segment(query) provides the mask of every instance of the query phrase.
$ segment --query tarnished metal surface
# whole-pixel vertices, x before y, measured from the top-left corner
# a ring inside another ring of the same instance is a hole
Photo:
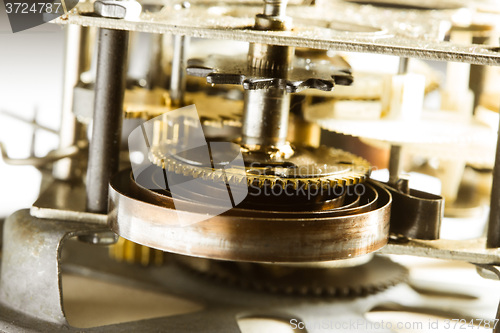
[[[85,202],[86,190],[84,184],[76,182],[71,183],[63,181],[55,180],[47,188],[34,203],[30,210],[31,215],[38,218],[51,219],[56,219],[64,221],[69,221],[93,223],[102,225],[106,225],[107,215],[87,212],[85,210]]]
[[[473,8],[476,1],[463,1],[464,9],[456,6],[443,10],[400,10],[392,8],[361,5],[338,0],[318,2],[317,6],[288,6],[287,15],[293,17],[294,29],[290,31],[260,31],[251,29],[255,22],[254,16],[261,11],[261,6],[231,5],[219,6],[212,2],[197,6],[193,5],[188,9],[165,6],[161,11],[152,13],[148,12],[142,14],[138,20],[121,20],[102,18],[79,14],[76,10],[55,20],[58,24],[72,24],[157,33],[170,33],[204,38],[225,39],[267,44],[346,51],[377,53],[416,58],[463,62],[485,65],[499,65],[500,55],[496,50],[483,45],[461,45],[442,41],[452,24],[463,25],[479,14],[472,9],[465,9],[466,4]],[[79,4],[80,13],[92,12],[92,6]],[[495,15],[486,16],[487,22],[495,22]],[[466,16],[466,20],[456,22],[455,18]]]
[[[59,263],[61,244],[69,237],[87,234],[91,232],[107,231],[106,227],[78,223],[64,222],[52,220],[44,220],[31,217],[28,210],[22,210],[13,214],[6,220],[4,228],[0,284],[0,303],[11,309],[50,323],[61,325],[67,325],[62,308],[62,300],[60,290],[60,270]]]
[[[276,262],[297,262],[320,261],[350,258],[375,251],[386,244],[388,235],[391,200],[388,192],[380,188],[376,188],[376,194],[367,190],[367,197],[362,197],[362,206],[336,210],[293,212],[270,212],[235,208],[225,213],[197,223],[180,225],[178,221],[194,219],[201,213],[176,210],[172,199],[166,196],[138,200],[137,194],[140,188],[135,188],[130,176],[130,171],[122,171],[112,181],[110,187],[110,199],[109,224],[113,230],[121,236],[140,244],[170,252],[209,258],[243,261]],[[142,191],[142,195],[154,195],[153,191]]]
[[[135,266],[118,264],[108,257],[106,247],[86,247],[84,252],[80,243],[67,242],[67,256],[63,267],[65,271],[80,275],[91,276],[116,284],[124,283],[139,288],[144,288],[194,301],[202,304],[204,308],[198,312],[83,329],[87,332],[156,332],[160,331],[184,333],[191,332],[220,332],[237,333],[242,332],[236,320],[251,317],[278,318],[288,323],[292,318],[310,325],[309,333],[337,332],[354,332],[349,327],[345,329],[332,327],[315,327],[313,323],[346,323],[358,320],[368,326],[358,328],[355,332],[373,332],[373,327],[364,315],[376,307],[396,305],[400,311],[409,311],[413,313],[438,313],[446,318],[478,318],[478,306],[482,301],[458,298],[444,309],[443,302],[435,297],[423,297],[408,286],[403,284],[368,297],[339,299],[322,299],[307,297],[286,297],[270,294],[229,288],[225,285],[216,283],[190,273],[171,263],[163,267],[152,267],[147,269],[141,269]],[[82,332],[82,329],[51,324],[11,310],[0,304],[0,330],[10,332]],[[494,312],[489,311],[482,316],[493,318]],[[388,333],[393,331],[380,329],[376,331]]]
[[[389,186],[385,187],[390,191],[393,199],[393,203],[391,211],[391,223],[390,232],[410,238],[429,240],[439,239],[441,223],[444,213],[444,199],[443,197],[420,191],[409,189],[409,193],[404,193],[403,191],[397,190]]]

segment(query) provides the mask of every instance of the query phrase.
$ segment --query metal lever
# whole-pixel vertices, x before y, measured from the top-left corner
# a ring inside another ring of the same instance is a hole
[[[15,165],[19,166],[26,165],[32,165],[30,166],[40,167],[45,165],[67,157],[72,157],[77,155],[83,150],[87,148],[87,144],[77,145],[67,147],[51,151],[46,156],[42,157],[36,157],[32,156],[27,158],[19,158],[19,159],[10,157],[6,149],[4,144],[0,141],[0,151],[4,162],[9,165]]]

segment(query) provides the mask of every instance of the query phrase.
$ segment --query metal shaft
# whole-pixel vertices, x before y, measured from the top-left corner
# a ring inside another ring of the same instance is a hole
[[[393,185],[397,184],[400,178],[402,171],[402,147],[398,145],[391,145],[390,151],[389,168],[389,184]],[[400,60],[398,70],[398,75],[406,74],[408,70],[409,60],[408,58],[401,57]]]
[[[401,57],[400,60],[398,68],[398,73],[399,75],[406,74],[408,70],[409,62],[409,58]]]
[[[190,40],[189,36],[174,35],[174,49],[172,61],[172,66],[170,86],[170,95],[172,104],[176,106],[182,106],[184,99],[184,94],[186,86],[186,66],[188,45]]]
[[[288,131],[288,123],[290,104],[290,95],[281,89],[272,88],[264,90],[251,90],[245,91],[244,110],[242,134],[242,143],[249,145],[275,146],[285,145]]]
[[[263,0],[265,1],[264,10],[264,15],[269,16],[284,16],[286,12],[286,8],[288,0]]]
[[[242,143],[248,145],[271,146],[280,146],[285,144],[288,132],[288,123],[290,107],[290,95],[282,88],[273,87],[273,88],[258,90],[246,90],[244,97],[244,110],[242,134]],[[281,77],[285,76],[293,56],[293,48],[284,46],[268,45],[256,43],[257,44],[250,44],[248,55],[249,65],[257,70]]]
[[[499,320],[500,320],[500,303],[497,309],[496,317],[495,318]],[[493,331],[493,333],[500,333],[500,326],[498,325],[496,325]]]
[[[273,87],[268,89],[254,90],[245,90],[244,101],[244,109],[242,133],[242,144],[251,146],[264,147],[279,147],[285,145],[288,133],[288,125],[291,97],[283,88]],[[258,43],[250,43],[248,54],[248,62],[250,67],[276,77],[285,77],[293,58],[294,48],[286,46],[269,45]],[[255,29],[260,30],[287,30],[286,5],[289,0],[264,0],[264,13],[256,16]]]
[[[59,137],[59,148],[63,149],[75,145],[82,140],[86,140],[86,126],[82,123],[78,121],[73,113],[73,90],[75,86],[79,81],[81,74],[90,68],[90,37],[89,28],[75,25],[68,25],[66,29],[64,65],[63,96]],[[53,171],[53,175],[56,179],[67,180],[73,179],[81,175],[80,165],[80,161],[73,158],[64,158],[54,164]]]
[[[149,40],[150,44],[151,53],[148,65],[147,75],[147,88],[152,89],[156,87],[164,87],[166,82],[165,73],[162,60],[164,56],[163,45],[163,34],[158,34],[148,33]]]
[[[487,66],[475,65],[470,66],[469,88],[474,94],[474,102],[472,110],[474,114],[476,109],[480,102],[480,98],[485,88],[485,83],[487,76]],[[483,36],[472,37],[472,44],[482,44],[484,45],[489,43],[490,38]]]
[[[97,72],[96,80],[92,137],[89,150],[89,159],[87,175],[87,210],[92,212],[103,213],[107,212],[108,198],[108,185],[110,177],[118,171],[122,119],[123,115],[123,104],[126,74],[126,61],[129,35],[127,31],[101,28],[99,34]]]
[[[389,184],[394,185],[399,181],[402,170],[402,147],[398,145],[391,145],[390,151],[389,168]]]
[[[491,192],[490,211],[488,227],[486,244],[487,248],[500,248],[500,131],[499,133],[499,138],[497,142],[497,147],[496,152],[495,163],[493,171],[493,179]]]

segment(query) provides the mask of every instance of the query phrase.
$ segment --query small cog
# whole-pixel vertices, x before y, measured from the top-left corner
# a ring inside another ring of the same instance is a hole
[[[165,252],[135,243],[131,241],[121,237],[118,240],[118,242],[110,246],[109,251],[109,256],[119,262],[126,262],[134,264],[139,264],[143,266],[159,266],[164,264],[166,257]]]

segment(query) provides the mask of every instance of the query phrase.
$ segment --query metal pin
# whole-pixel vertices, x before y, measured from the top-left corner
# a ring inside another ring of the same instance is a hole
[[[399,180],[401,176],[402,170],[402,147],[399,145],[391,145],[390,153],[389,166],[389,185],[397,186]],[[400,60],[398,70],[398,75],[403,75],[407,73],[409,63],[409,59],[402,57]]]
[[[493,172],[493,177],[491,193],[489,222],[488,225],[486,247],[489,248],[500,248],[500,131],[499,133],[497,144],[496,154],[494,167]]]
[[[110,177],[118,171],[120,145],[124,95],[126,75],[126,63],[129,35],[128,31],[107,29],[101,28],[99,32],[99,46],[97,66],[92,137],[89,149],[89,158],[87,176],[87,211],[106,214],[108,202],[108,185]]]
[[[87,140],[86,131],[86,125],[78,121],[73,113],[73,97],[75,85],[79,82],[81,74],[90,68],[90,37],[89,28],[75,25],[68,25],[66,28],[64,66],[63,97],[61,115],[61,122],[59,134],[59,148],[64,149],[71,146],[77,145],[79,141]],[[73,179],[80,175],[80,161],[74,158],[65,158],[55,163],[53,169],[53,175],[56,179],[65,180]]]
[[[399,62],[398,73],[400,75],[406,74],[408,70],[409,62],[409,58],[401,57]]]
[[[172,67],[170,85],[170,95],[172,104],[176,106],[182,106],[184,102],[184,94],[186,87],[186,71],[187,53],[188,47],[190,40],[189,36],[174,35],[174,49],[172,61]]]
[[[290,95],[281,89],[272,88],[265,90],[245,90],[245,96],[242,135],[242,143],[247,145],[280,146],[285,144],[288,133],[288,124],[290,104]]]
[[[284,16],[286,12],[286,8],[288,0],[263,0],[265,1],[264,10],[264,15],[269,16]]]

